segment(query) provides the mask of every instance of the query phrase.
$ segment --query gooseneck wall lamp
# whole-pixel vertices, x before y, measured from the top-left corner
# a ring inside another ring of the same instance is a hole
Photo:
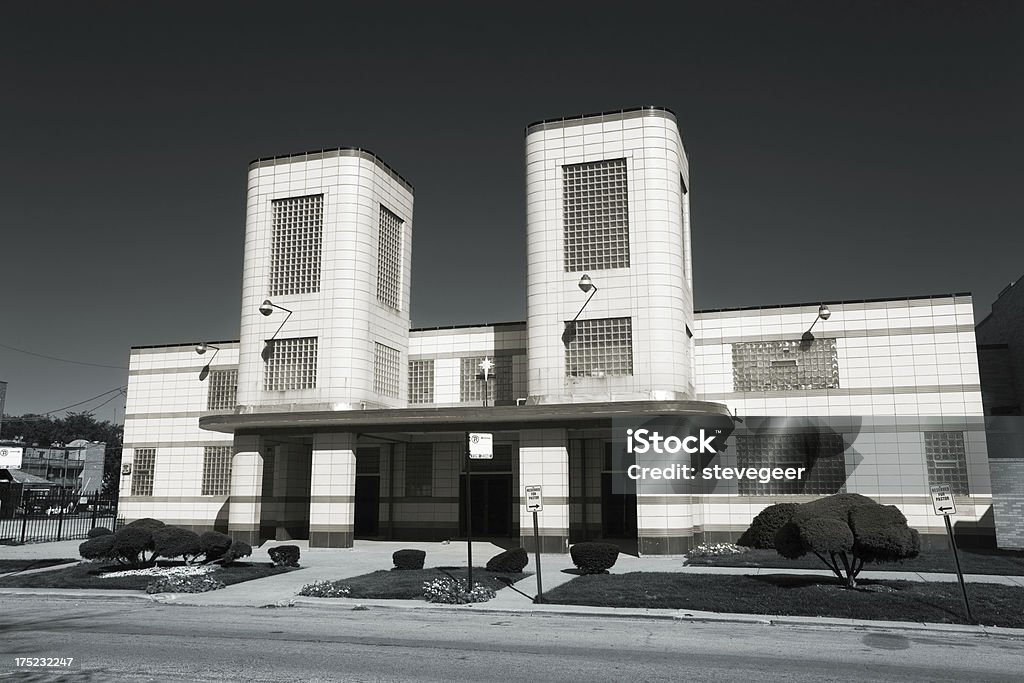
[[[212,363],[220,349],[219,347],[213,344],[205,342],[200,342],[195,347],[196,354],[204,355],[208,349],[214,349],[214,352],[207,363],[202,369],[199,376],[199,380],[202,381],[206,379],[210,372]]]
[[[268,360],[273,353],[273,343],[277,336],[292,314],[291,310],[273,303],[270,299],[265,299],[259,307],[259,312],[266,317],[272,315],[275,309],[283,311],[287,314],[275,332],[269,339],[265,341],[265,345],[261,355],[264,361]]]
[[[596,286],[588,275],[584,274],[579,281],[578,286],[583,293],[589,293],[588,297],[572,320],[566,322],[562,337],[563,344],[567,347],[576,337],[576,326],[577,320],[598,290]]]
[[[820,304],[817,316],[807,331],[802,334],[801,341],[805,344],[810,344],[815,338],[812,331],[818,320],[827,321],[831,315],[831,310],[824,304]]]

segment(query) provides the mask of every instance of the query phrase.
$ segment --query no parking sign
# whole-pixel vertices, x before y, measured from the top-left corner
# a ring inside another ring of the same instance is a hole
[[[0,446],[0,469],[20,469],[22,465],[23,447]]]

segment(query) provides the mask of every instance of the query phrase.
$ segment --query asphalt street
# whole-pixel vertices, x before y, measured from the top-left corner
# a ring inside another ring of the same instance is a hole
[[[442,611],[294,607],[258,608],[161,605],[137,599],[78,600],[61,598],[1,596],[0,601],[0,680],[53,681],[512,681],[781,681],[878,681],[906,683],[944,681],[1020,681],[1024,640],[980,635],[745,624],[702,624],[656,620],[529,614],[483,614],[464,608]],[[72,668],[46,670],[16,666],[16,657],[74,657]]]

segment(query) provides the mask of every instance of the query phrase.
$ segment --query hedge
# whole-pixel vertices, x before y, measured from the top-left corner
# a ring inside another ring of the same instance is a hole
[[[403,549],[394,552],[392,557],[395,569],[402,570],[412,570],[423,569],[425,562],[425,551],[413,549]]]
[[[595,574],[604,573],[615,564],[619,551],[618,545],[596,542],[583,542],[570,546],[570,555],[574,565],[585,574]]]
[[[528,556],[526,552],[522,547],[507,550],[492,557],[486,564],[486,569],[493,572],[514,573],[521,573],[528,563]]]

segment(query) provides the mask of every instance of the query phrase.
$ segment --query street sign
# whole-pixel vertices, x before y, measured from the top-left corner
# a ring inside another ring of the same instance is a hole
[[[469,433],[469,459],[493,459],[493,434],[489,433]]]
[[[930,492],[935,514],[942,516],[947,516],[956,514],[956,507],[950,485],[946,484],[930,486]]]
[[[23,447],[0,446],[0,469],[21,469],[22,463],[23,451]]]
[[[543,511],[542,494],[542,488],[539,484],[532,486],[525,486],[527,511],[532,512]]]

